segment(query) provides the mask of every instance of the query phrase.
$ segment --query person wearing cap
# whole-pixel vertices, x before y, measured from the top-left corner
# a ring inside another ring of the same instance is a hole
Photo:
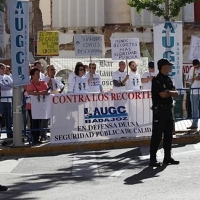
[[[200,88],[200,64],[199,60],[195,59],[194,61],[193,59],[193,67],[190,69],[189,74],[189,80],[191,84],[191,88],[190,97],[192,113],[193,120],[192,121],[192,125],[186,129],[197,129],[198,127],[199,109],[200,93],[200,89],[196,89],[199,88]]]
[[[146,90],[151,90],[152,80],[152,79],[155,75],[154,64],[154,62],[152,61],[148,63],[148,71],[144,72],[144,74],[142,76],[141,81],[143,85],[143,89]]]
[[[126,91],[126,87],[125,86],[127,81],[129,77],[129,74],[128,76],[126,70],[125,72],[126,64],[124,61],[120,61],[119,64],[119,69],[116,71],[112,73],[113,87],[113,92],[117,92]]]
[[[151,87],[152,99],[153,120],[152,129],[152,135],[150,145],[150,161],[149,166],[156,167],[162,166],[160,165],[162,164],[158,162],[156,158],[156,154],[160,143],[162,139],[162,134],[164,133],[163,143],[164,153],[164,157],[163,164],[179,164],[179,161],[174,160],[171,156],[171,150],[173,130],[173,120],[172,113],[173,97],[178,97],[178,93],[170,78],[167,74],[171,72],[173,64],[166,59],[160,59],[157,64],[159,72],[157,76],[152,78],[152,89]]]

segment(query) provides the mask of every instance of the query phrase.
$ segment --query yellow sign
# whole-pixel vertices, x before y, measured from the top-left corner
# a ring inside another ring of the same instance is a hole
[[[38,34],[38,43],[37,50],[38,55],[43,56],[59,56],[59,32],[57,31],[39,31]]]

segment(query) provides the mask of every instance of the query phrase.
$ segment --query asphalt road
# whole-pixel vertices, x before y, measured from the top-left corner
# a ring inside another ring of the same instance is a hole
[[[10,189],[6,192],[0,192],[0,199],[11,200],[21,199],[32,200],[58,200],[124,200],[128,200],[132,199],[137,200],[200,200],[200,143],[195,145],[175,146],[173,150],[173,157],[181,162],[179,166],[163,166],[159,168],[152,168],[148,167],[149,155],[149,147],[144,147],[140,148],[90,152],[46,156],[40,157],[10,158],[2,158],[0,164],[0,184],[7,185]],[[163,158],[163,150],[158,151],[158,158],[161,162]]]

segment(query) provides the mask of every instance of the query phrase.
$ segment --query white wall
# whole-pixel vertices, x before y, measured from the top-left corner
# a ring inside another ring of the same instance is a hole
[[[127,1],[125,0],[105,0],[105,23],[108,24],[117,24],[130,23],[130,8],[127,4]]]
[[[43,23],[44,27],[52,25],[51,24],[51,9],[50,0],[40,0],[40,8],[42,13]]]

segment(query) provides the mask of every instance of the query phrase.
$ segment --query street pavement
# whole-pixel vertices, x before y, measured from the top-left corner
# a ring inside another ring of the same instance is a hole
[[[148,167],[149,157],[149,147],[144,147],[128,149],[107,150],[77,153],[52,155],[48,156],[28,157],[2,157],[0,163],[0,184],[8,186],[9,190],[6,192],[0,192],[0,200],[14,200],[18,199],[31,200],[58,200],[125,200],[200,200],[200,143],[190,145],[174,145],[173,150],[173,157],[181,162],[179,166],[163,166],[159,168],[154,168]],[[163,149],[158,151],[158,160],[162,162],[163,156]]]

